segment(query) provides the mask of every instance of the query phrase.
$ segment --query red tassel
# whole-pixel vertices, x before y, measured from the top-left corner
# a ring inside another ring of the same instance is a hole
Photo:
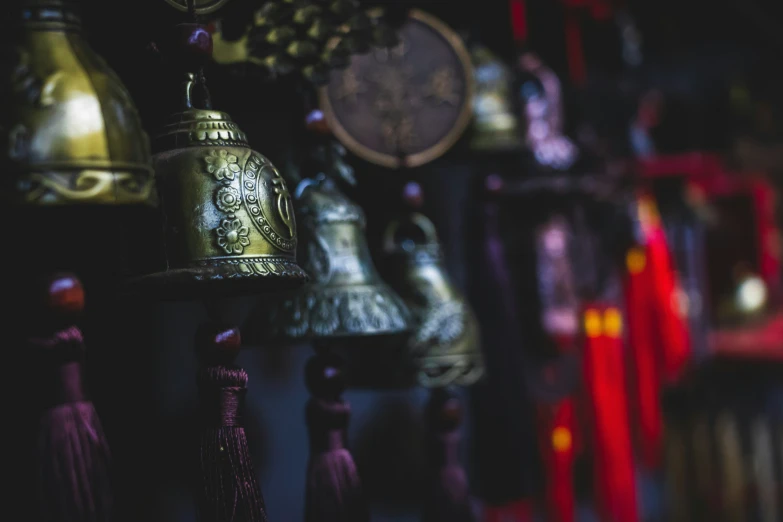
[[[460,440],[459,428],[462,420],[462,407],[458,397],[451,392],[437,387],[432,392],[428,407],[429,435],[428,447],[431,466],[428,491],[424,503],[422,522],[471,522],[475,520],[466,474],[460,462],[458,453]]]
[[[661,347],[661,376],[665,382],[671,382],[677,379],[689,359],[689,341],[687,319],[680,307],[678,278],[657,209],[652,199],[648,197],[642,197],[639,203],[640,219],[646,245],[646,254],[650,272],[650,282],[652,289],[652,301],[655,307],[656,319],[656,327],[660,337]]]
[[[574,406],[572,399],[567,398],[554,405],[539,406],[540,443],[546,474],[546,509],[548,522],[574,522],[576,514],[573,471],[575,456],[574,438],[575,426]]]
[[[585,383],[591,401],[593,451],[595,455],[595,487],[597,508],[602,520],[614,522],[638,522],[635,475],[625,393],[625,375],[624,371],[621,334],[622,330],[622,317],[617,307],[593,306],[586,310],[584,323],[586,338],[584,360]]]
[[[81,313],[84,306],[84,293],[80,282],[73,275],[56,276],[48,282],[48,312],[58,316],[51,321],[38,314],[42,321],[49,323],[42,330],[49,330],[38,337],[27,338],[28,351],[36,359],[44,391],[37,398],[44,401],[37,430],[38,490],[37,507],[41,522],[101,522],[110,520],[113,500],[109,470],[110,454],[100,421],[92,402],[85,395],[82,378],[84,347],[81,331],[74,326],[56,328],[52,334],[50,327],[72,315]]]
[[[350,415],[350,406],[340,398],[346,386],[341,361],[336,356],[323,353],[309,359],[306,369],[306,382],[312,396],[306,408],[306,418],[309,431],[311,452],[307,472],[305,499],[305,522],[369,522],[369,507],[362,492],[361,480],[352,456],[345,446],[346,432]]]
[[[637,429],[636,437],[644,465],[649,469],[657,469],[662,461],[663,425],[660,397],[656,342],[657,336],[653,313],[652,300],[653,282],[650,277],[650,272],[645,251],[639,247],[633,247],[627,255],[626,302],[627,310],[630,369],[631,377],[629,381],[630,411],[634,413]]]
[[[527,17],[525,0],[509,0],[510,14],[514,39],[518,44],[522,44],[527,41],[528,36]]]
[[[248,378],[246,372],[233,364],[241,345],[239,330],[232,328],[222,328],[215,325],[206,325],[200,329],[196,342],[203,362],[197,378],[202,424],[200,431],[200,460],[201,480],[196,489],[197,504],[200,520],[204,522],[267,522],[264,501],[258,486],[249,451],[242,419]]]
[[[571,82],[579,86],[584,85],[587,76],[585,60],[583,51],[581,29],[579,20],[576,13],[570,9],[566,12],[565,19],[565,31],[566,45]]]
[[[533,502],[528,500],[520,500],[501,506],[487,506],[484,510],[483,522],[533,522],[535,510]]]

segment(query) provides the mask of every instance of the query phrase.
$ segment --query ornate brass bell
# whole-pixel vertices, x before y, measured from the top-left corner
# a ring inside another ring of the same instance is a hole
[[[402,300],[381,280],[372,262],[364,233],[365,217],[361,208],[346,197],[332,180],[322,175],[315,179],[304,179],[296,190],[297,212],[299,216],[302,239],[299,253],[304,267],[313,279],[312,283],[278,298],[273,302],[263,301],[247,328],[253,338],[262,338],[266,340],[282,340],[340,338],[401,334],[409,331],[409,312]]]
[[[0,153],[4,182],[3,198],[14,205],[45,205],[100,204],[119,205],[156,203],[154,179],[148,139],[129,95],[122,83],[82,37],[80,19],[72,4],[59,0],[23,0],[11,10],[16,12],[10,22],[11,45],[3,44],[3,52],[11,55],[1,61],[2,69],[10,66],[10,70],[0,71],[0,139],[4,144]]]
[[[422,214],[412,213],[403,219],[391,222],[385,231],[384,249],[389,256],[390,273],[390,284],[406,302],[414,318],[414,332],[409,341],[410,354],[417,369],[419,383],[426,387],[441,387],[451,385],[471,385],[484,374],[484,363],[480,348],[480,335],[478,322],[466,299],[450,280],[443,261],[441,249],[433,223]]]
[[[185,84],[184,110],[173,115],[153,140],[154,162],[165,225],[165,244],[166,270],[132,281],[133,288],[155,287],[155,292],[177,298],[212,293],[247,293],[298,286],[307,280],[307,275],[296,262],[297,232],[292,200],[285,181],[278,170],[263,156],[250,148],[245,135],[225,112],[193,107],[191,94],[199,85],[191,73]]]
[[[476,45],[471,50],[476,90],[473,100],[473,129],[470,145],[471,149],[479,151],[490,151],[513,150],[522,147],[522,139],[512,100],[512,76],[509,68],[485,47]]]

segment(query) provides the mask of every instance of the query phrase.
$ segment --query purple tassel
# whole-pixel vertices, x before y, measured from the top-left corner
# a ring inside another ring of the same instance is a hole
[[[255,476],[242,421],[242,414],[248,379],[246,371],[231,364],[239,352],[241,342],[238,330],[209,326],[201,329],[198,342],[203,364],[198,373],[197,381],[203,425],[200,430],[200,468],[202,481],[197,488],[197,504],[200,520],[204,522],[266,522],[265,504]]]
[[[320,354],[311,358],[306,368],[306,381],[312,396],[306,407],[306,417],[310,439],[310,457],[307,473],[305,500],[305,522],[368,522],[370,518],[367,503],[363,493],[360,478],[352,456],[345,446],[346,432],[350,416],[350,405],[340,398],[345,387],[341,364],[337,356]]]
[[[101,423],[93,404],[85,394],[83,386],[83,361],[85,349],[81,332],[76,326],[69,326],[51,333],[26,339],[27,348],[34,358],[40,377],[40,413],[37,430],[37,507],[40,520],[46,522],[102,522],[110,520],[113,500],[110,476],[110,454]],[[74,276],[61,276],[54,279],[50,287],[48,306],[58,317],[48,319],[40,316],[42,330],[49,330],[53,323],[62,321],[64,316],[80,313],[84,305],[83,289]]]
[[[427,444],[430,463],[429,489],[425,498],[422,518],[423,522],[474,522],[476,518],[473,510],[466,472],[460,463],[459,454],[459,446],[461,439],[459,428],[462,418],[462,409],[459,399],[453,394],[443,389],[433,389],[428,408],[429,431]]]

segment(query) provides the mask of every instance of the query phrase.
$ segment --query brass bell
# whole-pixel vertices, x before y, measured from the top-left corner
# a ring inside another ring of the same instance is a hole
[[[296,262],[297,231],[292,201],[286,182],[269,160],[249,147],[246,136],[225,112],[193,107],[194,90],[203,86],[190,73],[185,83],[184,110],[172,115],[161,131],[153,138],[154,163],[165,227],[165,270],[133,280],[129,288],[145,291],[149,287],[162,297],[184,298],[209,294],[239,294],[282,289],[298,286],[307,280],[307,275]]]
[[[513,150],[521,148],[523,142],[514,108],[512,92],[512,78],[510,69],[484,46],[476,45],[471,50],[476,90],[473,99],[473,127],[470,148],[479,151],[492,151]]]
[[[10,25],[11,40],[3,45],[3,53],[0,92],[0,139],[4,144],[0,149],[4,183],[3,198],[12,205],[37,206],[84,204],[128,205],[156,203],[155,187],[148,140],[129,94],[121,82],[83,38],[80,19],[72,4],[61,0],[22,0],[14,7]]]
[[[322,175],[315,179],[304,179],[296,190],[296,201],[302,239],[299,254],[303,265],[313,280],[310,284],[279,297],[272,302],[263,300],[246,329],[254,339],[279,340],[342,338],[402,334],[410,330],[408,309],[400,298],[381,280],[371,259],[365,236],[365,216],[361,208],[342,193],[333,180]]]
[[[419,213],[411,213],[405,218],[391,222],[386,229],[384,237],[384,249],[389,257],[390,283],[406,302],[414,319],[414,332],[409,340],[410,355],[417,369],[419,384],[426,387],[441,387],[451,385],[469,385],[477,381],[484,373],[484,364],[480,346],[480,334],[478,322],[473,311],[462,294],[454,285],[448,276],[434,225],[428,218]]]

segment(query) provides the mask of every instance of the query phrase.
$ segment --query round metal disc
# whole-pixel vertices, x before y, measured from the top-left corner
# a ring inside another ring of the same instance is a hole
[[[366,54],[354,56],[348,69],[332,71],[329,84],[319,90],[321,107],[336,138],[356,155],[372,163],[391,168],[421,166],[444,154],[463,134],[471,118],[474,84],[472,67],[469,55],[458,35],[441,21],[414,8],[399,33],[399,44],[393,48],[376,49]]]
[[[223,7],[230,0],[194,0],[194,9],[196,14],[201,15],[209,14]],[[188,11],[188,0],[164,0],[170,5],[181,11],[186,12]]]

